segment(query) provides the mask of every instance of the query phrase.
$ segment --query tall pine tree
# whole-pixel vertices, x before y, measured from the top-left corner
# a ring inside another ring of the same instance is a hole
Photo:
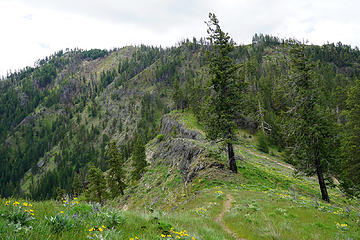
[[[133,167],[132,178],[135,180],[139,180],[142,176],[145,171],[145,167],[147,166],[145,150],[145,145],[141,137],[139,135],[136,139],[135,143],[132,157],[133,163]]]
[[[208,52],[209,60],[210,87],[211,91],[210,95],[207,100],[205,113],[206,117],[205,122],[205,127],[208,139],[218,139],[224,142],[227,148],[228,156],[229,168],[232,172],[237,173],[237,167],[233,147],[235,123],[236,114],[238,113],[239,102],[241,90],[241,85],[235,75],[236,71],[238,67],[231,58],[230,55],[234,48],[234,42],[231,40],[229,35],[221,30],[218,20],[214,13],[209,13],[208,29],[207,31],[209,35],[208,39],[211,44],[211,50]]]
[[[96,201],[102,204],[105,199],[107,194],[106,191],[106,182],[104,177],[104,173],[100,170],[102,169],[97,168],[93,165],[89,168],[88,175],[89,184],[88,182],[88,188],[86,192],[86,196],[89,200]]]
[[[348,97],[346,101],[346,105],[347,109],[345,112],[347,122],[345,126],[344,136],[342,140],[342,151],[343,155],[342,170],[342,176],[343,184],[342,184],[349,193],[357,195],[360,194],[360,80],[356,80],[354,85],[348,93]]]
[[[290,49],[291,65],[291,70],[288,85],[289,100],[291,101],[291,105],[286,115],[286,124],[284,124],[283,129],[287,142],[289,157],[294,164],[297,170],[302,172],[309,176],[317,175],[318,180],[321,192],[322,199],[328,202],[330,201],[328,194],[324,176],[328,173],[329,165],[335,160],[337,147],[336,136],[335,130],[336,130],[335,122],[325,104],[321,104],[322,99],[319,90],[317,77],[314,72],[315,65],[305,55],[305,47],[302,43],[295,42]]]
[[[124,158],[121,156],[120,152],[117,147],[115,142],[112,142],[108,147],[106,154],[107,164],[109,169],[107,177],[107,182],[111,192],[112,196],[114,197],[120,194],[124,196],[124,190],[126,186],[126,185],[124,181],[125,177],[125,173],[123,169]]]

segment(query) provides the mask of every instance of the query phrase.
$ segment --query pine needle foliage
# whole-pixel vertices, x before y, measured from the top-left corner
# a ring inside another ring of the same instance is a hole
[[[134,149],[132,157],[133,162],[133,166],[132,179],[135,180],[139,180],[142,176],[146,169],[147,163],[146,161],[145,146],[144,142],[140,136],[138,136],[135,142]]]
[[[321,105],[322,97],[319,91],[319,85],[318,76],[314,73],[315,65],[310,59],[305,56],[305,48],[304,44],[296,42],[291,45],[290,53],[291,63],[291,70],[288,83],[289,89],[289,97],[292,102],[284,119],[286,123],[283,127],[284,136],[287,140],[288,156],[295,165],[297,170],[304,173],[309,176],[317,175],[321,193],[322,199],[328,202],[330,201],[325,181],[325,175],[328,174],[330,165],[335,162],[337,151],[336,127],[334,124],[334,120],[330,110],[323,103]]]
[[[350,88],[346,102],[347,111],[346,109],[345,114],[347,121],[344,130],[344,135],[341,143],[342,147],[343,159],[342,168],[343,182],[343,186],[348,193],[356,195],[360,195],[360,150],[359,146],[360,140],[360,80],[356,80],[354,86]]]
[[[98,168],[93,165],[89,168],[88,175],[89,184],[88,182],[88,188],[86,192],[86,196],[88,200],[94,201],[98,202],[102,204],[106,198],[107,194],[106,189],[106,182],[104,177],[104,173]]]
[[[237,168],[233,148],[234,134],[234,130],[236,127],[235,119],[236,115],[239,111],[239,104],[241,97],[241,85],[239,79],[236,78],[236,72],[239,66],[235,64],[230,55],[234,49],[235,45],[228,34],[222,31],[217,18],[214,13],[209,13],[208,29],[207,31],[209,35],[208,39],[210,42],[210,49],[207,54],[209,63],[208,67],[210,76],[211,76],[209,85],[210,93],[206,101],[205,108],[205,115],[207,116],[205,120],[205,125],[207,137],[214,140],[218,139],[226,145],[228,153],[229,169],[236,174]]]
[[[124,159],[119,150],[115,142],[113,142],[108,146],[105,156],[106,154],[106,160],[109,170],[108,169],[107,179],[107,183],[109,187],[112,196],[115,197],[119,195],[119,194],[124,195],[124,190],[126,187],[125,180],[124,182],[125,176],[125,172],[123,168]]]

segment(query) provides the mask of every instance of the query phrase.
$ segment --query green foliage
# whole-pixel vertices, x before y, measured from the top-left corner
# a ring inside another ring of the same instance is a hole
[[[110,188],[110,192],[114,198],[120,194],[124,195],[124,190],[126,186],[125,181],[125,173],[123,169],[124,157],[121,155],[115,142],[112,142],[108,147],[108,148],[105,155],[106,155],[106,161],[109,169],[107,177],[107,183]]]
[[[269,153],[269,146],[267,138],[265,134],[261,130],[257,136],[258,145],[257,146],[259,150],[265,153]]]
[[[84,190],[83,187],[81,176],[79,173],[76,173],[74,177],[74,179],[72,185],[72,189],[73,193],[75,196],[79,196],[83,191]]]
[[[7,219],[10,222],[14,224],[19,224],[23,226],[27,226],[31,224],[31,223],[34,219],[32,212],[27,208],[20,205],[16,205],[14,202],[14,204],[10,204],[7,207],[6,211],[2,212],[0,216],[3,218]]]
[[[147,93],[142,97],[141,102],[140,118],[137,124],[137,130],[135,135],[142,136],[144,142],[148,142],[150,140],[155,137],[158,131],[157,127],[157,123],[160,121],[163,114],[167,112],[167,108],[161,100],[159,96],[155,96],[151,94]]]
[[[334,121],[328,108],[323,105],[320,105],[321,97],[318,86],[318,79],[314,73],[314,65],[304,55],[304,46],[296,42],[290,51],[291,55],[292,65],[290,78],[291,82],[289,83],[292,89],[288,89],[294,101],[288,112],[287,118],[283,130],[285,134],[290,151],[289,157],[293,158],[293,161],[298,170],[304,172],[308,175],[317,175],[319,180],[320,189],[322,193],[322,200],[329,201],[328,195],[324,179],[324,175],[329,168],[329,164],[334,163],[336,158],[337,148],[336,135]]]
[[[135,135],[143,136],[144,144],[157,136],[162,115],[168,111],[167,106],[186,112],[190,110],[197,117],[186,119],[185,126],[202,130],[203,125],[207,130],[213,125],[218,139],[226,138],[226,122],[220,119],[228,119],[236,127],[247,128],[252,134],[258,129],[265,129],[269,144],[280,149],[286,149],[291,154],[297,140],[288,139],[282,126],[288,120],[290,125],[299,123],[282,114],[294,108],[294,68],[291,64],[286,45],[293,42],[268,35],[254,35],[252,45],[234,45],[225,57],[220,55],[215,41],[202,39],[184,40],[178,46],[165,49],[145,46],[131,47],[110,51],[97,49],[86,51],[77,49],[58,52],[39,61],[33,69],[29,67],[11,74],[0,82],[0,143],[0,170],[0,193],[2,197],[21,196],[38,200],[55,198],[58,187],[68,194],[82,191],[86,184],[85,177],[90,162],[106,171],[105,148],[109,140],[116,138],[122,143],[120,151],[124,161],[132,154],[135,144]],[[342,160],[335,159],[333,150],[327,152],[333,156],[323,156],[324,178],[331,174],[340,180],[349,193],[355,193],[358,189],[356,150],[358,146],[355,136],[357,132],[356,120],[351,120],[356,112],[356,101],[347,106],[346,93],[359,75],[358,62],[360,51],[343,43],[319,45],[305,45],[303,51],[307,63],[318,63],[311,70],[315,80],[314,86],[316,117],[321,116],[321,124],[315,123],[313,128],[329,136],[322,153],[336,149],[337,141],[333,136],[342,137]],[[221,102],[213,84],[225,83],[224,79],[214,81],[217,76],[226,76],[228,89],[224,92],[231,97]],[[314,175],[313,164],[301,166],[299,159],[292,158],[290,162],[296,164],[298,169]],[[242,67],[231,75],[223,75],[222,66],[227,67],[227,62]],[[213,110],[223,109],[218,122]],[[345,127],[344,133],[338,130],[335,123]],[[219,66],[220,71],[209,71],[211,66]],[[310,143],[299,148],[306,151]],[[237,139],[230,139],[233,144],[238,143]],[[79,182],[77,174],[81,175],[81,188]],[[199,125],[198,120],[208,124]],[[118,105],[121,113],[116,114]],[[219,26],[218,32],[220,37],[221,30]],[[222,57],[218,62],[215,57]]]
[[[81,55],[86,59],[92,60],[106,56],[108,53],[108,51],[107,50],[97,49],[90,49],[92,50],[83,51],[82,50]]]
[[[350,89],[348,93],[348,97],[346,101],[346,105],[347,109],[345,114],[347,121],[345,127],[341,145],[342,149],[343,157],[342,170],[343,186],[349,193],[358,195],[360,192],[360,178],[359,174],[360,170],[360,153],[359,149],[360,137],[360,80],[356,80],[354,86]]]
[[[34,72],[33,78],[39,83],[41,87],[45,87],[56,77],[57,73],[56,69],[54,65],[49,63],[50,64],[46,64],[39,69],[36,69]]]
[[[141,137],[139,136],[138,136],[135,142],[134,149],[132,156],[133,164],[132,179],[137,180],[139,180],[142,176],[146,169],[145,169],[147,165],[145,150],[145,145]]]
[[[222,31],[220,27],[217,19],[214,14],[209,14],[210,20],[208,24],[209,28],[208,33],[210,34],[209,39],[213,45],[213,49],[209,54],[209,72],[211,77],[210,86],[213,91],[209,97],[206,110],[208,114],[208,121],[206,121],[206,128],[208,136],[212,139],[221,138],[231,140],[232,129],[234,128],[234,115],[238,105],[238,100],[239,94],[235,77],[235,73],[237,67],[229,55],[234,50],[234,43],[230,41],[230,36]],[[215,29],[212,28],[214,25]]]
[[[126,218],[120,211],[116,210],[114,210],[110,211],[102,212],[100,216],[102,219],[102,221],[101,222],[110,229],[115,228],[119,226],[123,226],[126,222]]]
[[[82,202],[78,204],[76,204],[74,205],[69,213],[74,215],[89,216],[92,212],[93,208],[92,205],[91,205],[87,203]]]
[[[229,35],[221,30],[218,19],[216,18],[215,14],[210,13],[209,16],[208,29],[209,39],[213,49],[209,53],[209,64],[210,84],[211,92],[207,99],[207,103],[205,107],[206,116],[205,123],[205,128],[207,135],[210,139],[217,139],[219,138],[224,141],[227,146],[229,155],[229,167],[232,172],[237,172],[236,162],[234,156],[232,143],[234,136],[234,130],[236,126],[234,119],[235,120],[241,97],[241,85],[239,79],[236,78],[235,73],[239,67],[234,62],[229,55],[234,49],[234,42],[231,41]]]
[[[69,216],[62,214],[57,214],[54,218],[53,216],[47,217],[45,215],[46,223],[51,226],[51,231],[55,233],[60,233],[64,231],[70,231],[75,225],[69,218]]]
[[[181,109],[181,110],[185,109],[188,105],[187,100],[185,96],[184,90],[180,88],[180,85],[178,80],[175,80],[173,86],[173,90],[172,99],[175,105],[175,109]]]
[[[158,143],[159,142],[160,142],[164,140],[164,135],[162,134],[158,134],[156,138]]]
[[[106,182],[104,177],[104,173],[98,168],[92,165],[89,170],[88,175],[89,184],[88,182],[88,188],[86,191],[86,196],[88,200],[94,201],[98,202],[102,204],[104,200],[105,200],[107,195],[106,190]]]

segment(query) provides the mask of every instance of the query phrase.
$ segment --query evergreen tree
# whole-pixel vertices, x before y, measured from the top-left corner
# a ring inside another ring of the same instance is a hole
[[[173,100],[175,105],[175,109],[185,110],[183,109],[185,109],[187,104],[186,105],[186,100],[182,89],[178,80],[176,80],[178,79],[174,80],[173,87],[172,100]]]
[[[265,153],[269,153],[269,148],[267,140],[267,138],[264,132],[260,131],[258,134],[258,144],[257,146],[259,150]]]
[[[133,167],[132,178],[135,180],[139,180],[142,176],[145,171],[145,167],[147,166],[145,150],[145,145],[143,141],[140,136],[138,136],[135,142],[134,148],[132,156],[133,163]]]
[[[346,105],[347,109],[345,112],[347,122],[345,126],[344,136],[342,140],[342,145],[343,161],[342,165],[343,167],[342,171],[343,185],[349,193],[358,195],[360,192],[360,80],[356,80],[354,86],[350,89],[348,93],[348,97],[346,101]]]
[[[77,196],[81,194],[83,192],[81,176],[79,173],[76,173],[73,180],[72,184],[72,188],[73,194]]]
[[[100,170],[102,169],[97,168],[93,165],[92,165],[89,170],[88,175],[88,179],[89,183],[88,184],[88,188],[86,192],[86,197],[90,200],[96,201],[102,204],[107,195],[106,190],[106,184],[104,176],[104,173]]]
[[[237,167],[233,149],[234,131],[236,125],[234,121],[238,112],[239,102],[241,90],[241,86],[236,78],[235,73],[238,68],[234,63],[230,56],[234,48],[234,44],[227,33],[225,33],[221,30],[218,19],[216,18],[215,14],[211,13],[209,14],[208,29],[209,38],[211,45],[211,51],[208,52],[209,60],[210,87],[211,91],[210,96],[208,96],[207,103],[205,109],[205,127],[208,139],[219,139],[224,142],[227,148],[229,167],[232,172],[237,173]]]
[[[107,181],[109,188],[110,186],[111,193],[113,197],[120,195],[118,194],[124,195],[124,190],[126,186],[125,182],[124,184],[125,174],[122,166],[124,162],[124,159],[119,150],[117,147],[115,142],[112,142],[108,147],[106,154],[107,164],[109,169],[107,177]]]
[[[320,104],[322,100],[319,91],[317,78],[314,72],[314,64],[304,55],[304,45],[296,42],[293,45],[290,51],[291,59],[291,71],[289,80],[289,96],[292,101],[292,105],[286,115],[286,124],[282,127],[287,140],[289,157],[295,165],[298,170],[310,176],[316,174],[318,178],[322,199],[329,202],[329,198],[324,177],[328,170],[329,164],[334,161],[336,154],[336,145],[334,120],[331,117],[330,111]]]

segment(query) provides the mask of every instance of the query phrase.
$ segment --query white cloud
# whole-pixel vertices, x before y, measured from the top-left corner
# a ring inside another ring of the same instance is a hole
[[[359,30],[360,16],[357,12],[360,6],[357,1],[345,0],[341,1],[333,0],[324,1],[320,0],[289,1],[275,0],[271,1],[261,0],[184,0],[180,1],[170,0],[63,0],[0,0],[0,74],[6,74],[7,69],[18,69],[32,64],[37,60],[61,49],[78,47],[87,49],[92,48],[109,48],[140,44],[170,46],[185,38],[206,36],[206,27],[204,23],[209,12],[215,12],[223,29],[231,35],[237,43],[249,43],[254,33],[264,33],[282,37],[294,37],[300,39],[306,39],[313,43],[320,44],[340,41],[357,47],[360,42]]]

